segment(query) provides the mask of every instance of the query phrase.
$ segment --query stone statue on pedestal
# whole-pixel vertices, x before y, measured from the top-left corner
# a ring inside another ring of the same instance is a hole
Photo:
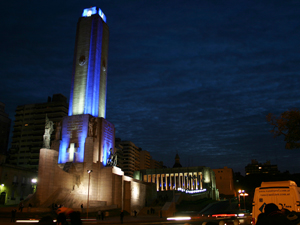
[[[43,136],[43,148],[45,148],[50,149],[50,143],[51,135],[53,131],[53,122],[49,120],[49,119],[46,114],[45,132]]]

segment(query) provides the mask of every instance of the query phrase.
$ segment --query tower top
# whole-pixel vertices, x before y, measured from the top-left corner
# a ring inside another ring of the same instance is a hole
[[[102,10],[99,8],[95,6],[93,7],[87,8],[83,10],[82,17],[89,17],[93,15],[98,14],[106,24],[106,17]]]
[[[178,152],[175,157],[175,162],[173,166],[173,168],[181,168],[182,166],[180,163],[180,158],[178,154]]]

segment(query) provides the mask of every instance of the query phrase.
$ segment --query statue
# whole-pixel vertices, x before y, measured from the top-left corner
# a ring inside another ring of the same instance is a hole
[[[90,118],[88,128],[89,126],[88,132],[88,136],[91,137],[96,137],[97,135],[97,119],[95,118]]]
[[[110,150],[110,154],[107,160],[107,166],[116,166],[117,164],[117,156],[116,152],[114,155],[113,152],[112,147]]]
[[[46,114],[45,132],[43,138],[43,147],[49,149],[50,149],[50,143],[51,135],[53,131],[53,122],[49,120],[49,119]]]
[[[93,136],[93,126],[94,122],[93,118],[90,118],[88,126],[89,130],[88,128],[88,136],[91,137]]]

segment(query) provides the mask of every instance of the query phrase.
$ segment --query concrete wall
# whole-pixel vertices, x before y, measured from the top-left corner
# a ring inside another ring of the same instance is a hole
[[[124,193],[123,197],[124,201],[124,205],[123,209],[128,212],[130,213],[131,211],[131,182],[125,180],[124,183]]]
[[[234,171],[230,168],[226,167],[218,169],[213,169],[214,173],[215,171],[216,182],[216,186],[220,193],[221,194],[227,196],[237,196],[234,185],[233,172]]]
[[[54,150],[48,149],[41,149],[40,152],[39,162],[38,181],[36,196],[38,203],[36,204],[41,204],[49,198],[57,189],[61,188],[66,189],[72,191],[74,184],[74,175],[66,172],[59,168],[57,164],[58,156],[58,152]]]

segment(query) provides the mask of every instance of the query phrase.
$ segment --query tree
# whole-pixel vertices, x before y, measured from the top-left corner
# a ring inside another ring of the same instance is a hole
[[[284,112],[278,117],[274,116],[271,112],[267,116],[267,120],[273,127],[273,128],[270,132],[274,134],[274,137],[279,137],[277,136],[283,135],[284,136],[284,140],[286,143],[285,148],[288,149],[293,149],[300,148],[300,111],[297,109],[293,109]]]

